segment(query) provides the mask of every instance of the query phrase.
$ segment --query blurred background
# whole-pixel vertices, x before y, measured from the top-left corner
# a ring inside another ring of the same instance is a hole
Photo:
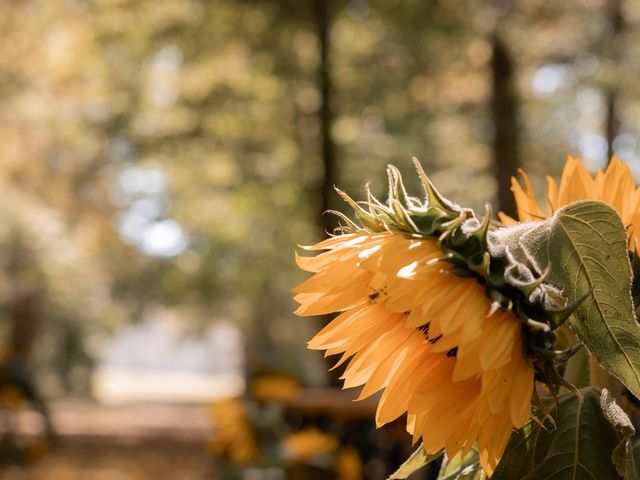
[[[603,167],[614,152],[640,177],[640,2],[619,0],[513,1],[441,0],[0,0],[0,479],[122,480],[129,479],[384,479],[412,449],[401,423],[375,431],[372,421],[375,402],[351,403],[355,392],[340,392],[320,353],[305,350],[306,342],[326,319],[294,318],[290,289],[306,277],[292,262],[296,245],[318,242],[336,223],[324,210],[344,208],[332,188],[336,184],[357,198],[367,181],[379,195],[386,189],[385,165],[393,161],[415,187],[410,158],[418,156],[442,193],[461,204],[481,210],[486,200],[510,213],[509,177],[523,166],[541,188],[546,174],[558,175],[567,154],[580,155],[592,170]]]

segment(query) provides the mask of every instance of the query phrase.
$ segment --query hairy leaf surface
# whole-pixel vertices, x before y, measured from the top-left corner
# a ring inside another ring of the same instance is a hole
[[[507,249],[512,256],[525,264],[539,275],[550,265],[552,269],[548,281],[563,288],[564,295],[572,302],[584,295],[589,295],[578,307],[570,321],[570,327],[601,365],[626,385],[636,396],[640,397],[640,327],[636,320],[631,292],[632,278],[625,229],[619,216],[612,208],[603,203],[594,201],[581,201],[557,211],[554,216],[542,222],[537,222],[508,240]]]
[[[612,452],[612,459],[619,474],[626,480],[638,480],[638,475],[636,463],[632,450],[631,439],[635,434],[635,429],[630,419],[606,389],[601,392],[600,405],[604,416],[617,432],[619,440]]]

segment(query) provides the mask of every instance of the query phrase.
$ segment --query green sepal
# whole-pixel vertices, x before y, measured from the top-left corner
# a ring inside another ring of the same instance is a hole
[[[357,218],[365,229],[375,232],[382,231],[384,230],[384,222],[379,217],[374,215],[369,211],[365,210],[359,203],[355,201],[346,193],[336,187],[335,190],[353,210]]]
[[[449,216],[454,217],[460,212],[460,208],[441,195],[428,177],[418,159],[414,157],[413,161],[418,174],[419,178],[427,196],[427,207],[434,209],[438,209]]]
[[[542,222],[533,222],[515,231],[513,238],[503,234],[502,239],[506,244],[507,255],[517,261],[534,263],[538,272],[550,265],[549,284],[562,288],[568,303],[560,307],[542,304],[544,314],[555,329],[566,320],[571,329],[605,370],[620,380],[635,396],[640,397],[640,326],[636,320],[632,295],[632,273],[628,255],[626,233],[619,215],[608,205],[595,201],[581,201],[560,209],[550,218]]]

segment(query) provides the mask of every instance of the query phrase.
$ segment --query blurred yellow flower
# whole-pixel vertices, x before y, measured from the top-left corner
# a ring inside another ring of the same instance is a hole
[[[216,456],[227,456],[232,463],[239,465],[248,465],[256,463],[259,459],[260,452],[243,403],[238,398],[231,398],[215,403],[211,406],[215,428],[214,433],[207,446],[210,453]]]
[[[45,438],[41,438],[34,441],[28,445],[26,449],[27,453],[28,459],[32,461],[40,459],[42,457],[50,451],[50,446],[49,441]]]
[[[578,158],[568,157],[561,178],[559,187],[551,177],[547,177],[548,190],[547,195],[547,206],[543,209],[537,202],[534,191],[526,173],[520,169],[524,188],[516,178],[512,178],[512,188],[517,206],[518,219],[522,222],[540,220],[548,217],[559,208],[580,200],[599,200],[609,205],[617,211],[626,227],[631,227],[630,236],[636,243],[640,238],[640,229],[633,229],[634,225],[640,225],[640,189],[635,187],[633,176],[628,166],[618,158],[614,156],[606,169],[598,171],[593,177]],[[500,219],[507,226],[517,223],[517,221],[500,212]]]
[[[450,457],[460,450],[467,452],[478,440],[481,464],[488,474],[492,473],[505,449],[513,427],[519,428],[529,420],[534,380],[534,370],[525,360],[522,349],[521,322],[508,310],[492,309],[483,287],[475,278],[464,278],[449,273],[453,265],[439,260],[443,255],[437,240],[409,238],[399,234],[386,232],[377,234],[358,233],[335,236],[307,249],[325,251],[313,257],[296,256],[298,266],[315,274],[295,289],[299,315],[319,315],[342,312],[309,342],[309,348],[326,350],[326,355],[342,354],[339,364],[351,359],[343,377],[345,387],[364,386],[359,398],[364,398],[384,388],[375,416],[379,427],[408,412],[407,427],[417,441],[421,437],[428,454],[444,449]]]
[[[9,409],[15,409],[19,407],[25,403],[26,399],[21,390],[16,386],[11,384],[7,384],[0,387],[0,406]]]
[[[356,449],[351,446],[346,446],[338,452],[338,457],[336,461],[336,468],[337,480],[361,480],[363,477],[363,467],[362,460]]]
[[[258,401],[263,402],[277,402],[286,404],[290,403],[298,398],[302,391],[300,384],[293,378],[283,375],[265,375],[257,378],[252,381],[249,389],[252,397]]]
[[[303,462],[308,460],[317,455],[328,454],[335,452],[338,446],[338,441],[336,437],[314,428],[307,428],[289,435],[284,440],[285,457],[294,462]]]

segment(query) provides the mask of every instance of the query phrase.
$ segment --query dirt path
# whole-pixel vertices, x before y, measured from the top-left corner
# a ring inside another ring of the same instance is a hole
[[[199,406],[143,405],[108,407],[83,403],[78,404],[67,403],[52,405],[53,420],[60,439],[51,452],[29,466],[11,466],[0,469],[0,480],[213,480],[212,460],[205,450],[206,442],[211,432],[211,420],[207,408]],[[20,428],[27,434],[31,434],[38,429],[39,419],[26,411],[19,420]]]

